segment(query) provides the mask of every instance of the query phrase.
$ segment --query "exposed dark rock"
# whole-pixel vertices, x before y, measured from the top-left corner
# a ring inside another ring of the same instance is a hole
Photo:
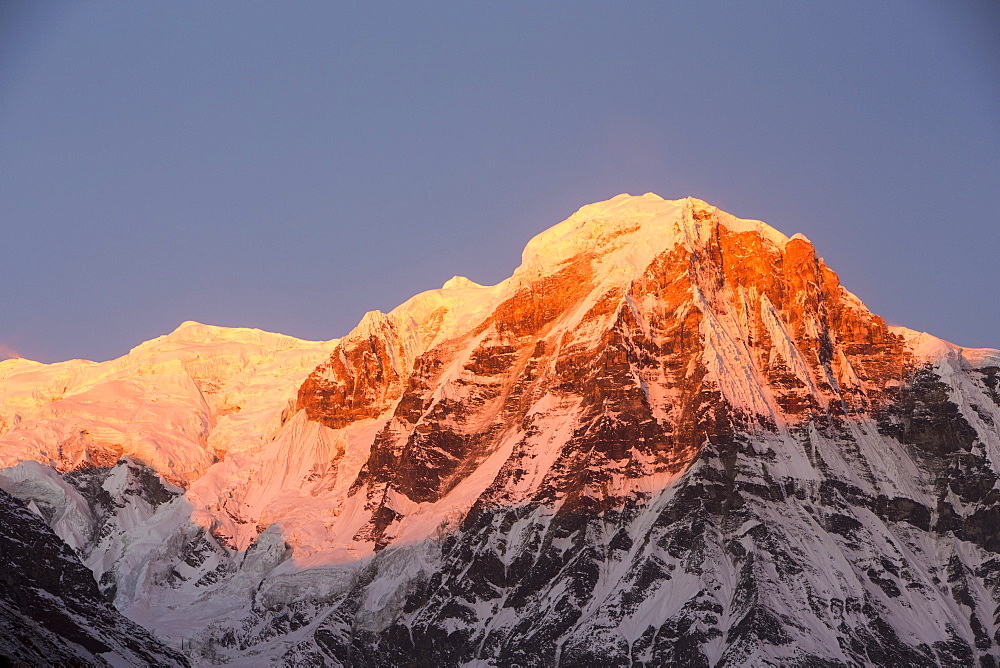
[[[0,636],[0,655],[14,665],[108,665],[108,660],[145,665],[187,665],[186,659],[179,653],[165,646],[146,631],[117,612],[102,596],[90,570],[84,567],[69,547],[58,538],[40,518],[0,489],[0,624],[5,630]]]

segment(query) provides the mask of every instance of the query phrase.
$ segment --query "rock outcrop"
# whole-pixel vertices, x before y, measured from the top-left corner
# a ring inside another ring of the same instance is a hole
[[[167,647],[138,625],[124,617],[101,596],[91,571],[82,565],[71,549],[55,535],[43,519],[5,492],[0,489],[0,624],[4,631],[0,636],[0,662],[20,666],[83,665],[94,666],[135,665],[185,666],[189,663],[180,652]]]

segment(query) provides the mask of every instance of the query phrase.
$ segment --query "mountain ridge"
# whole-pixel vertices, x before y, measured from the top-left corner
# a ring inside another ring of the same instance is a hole
[[[848,291],[803,235],[786,236],[759,221],[737,219],[698,199],[665,200],[649,193],[591,204],[530,240],[512,277],[488,287],[457,277],[384,313],[372,311],[345,337],[316,343],[245,329],[213,328],[190,322],[112,362],[49,367],[0,363],[0,486],[31,503],[86,562],[118,608],[156,633],[183,644],[195,662],[254,660],[342,665],[402,665],[417,658],[443,666],[492,661],[504,664],[766,665],[995,665],[998,648],[1000,481],[1000,351],[962,348],[885,322]]]

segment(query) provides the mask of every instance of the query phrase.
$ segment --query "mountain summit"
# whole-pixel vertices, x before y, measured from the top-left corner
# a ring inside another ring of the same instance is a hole
[[[886,323],[846,290],[803,235],[786,236],[763,223],[735,218],[698,199],[666,200],[648,193],[591,204],[529,242],[514,276],[491,287],[458,276],[387,313],[371,312],[345,337],[322,343],[190,323],[111,362],[43,366],[15,359],[0,366],[0,486],[37,510],[93,571],[103,591],[126,615],[187,652],[193,664],[245,660],[323,665],[884,665],[995,665],[1000,651],[1000,488],[1000,351],[966,349]]]

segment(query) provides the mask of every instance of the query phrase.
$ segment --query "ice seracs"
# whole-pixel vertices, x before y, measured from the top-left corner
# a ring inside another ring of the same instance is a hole
[[[121,456],[133,456],[149,464],[172,481],[186,486],[226,453],[270,440],[280,425],[281,417],[302,381],[336,342],[310,342],[248,328],[225,328],[186,322],[169,334],[141,344],[121,358],[99,363],[77,360],[47,366],[22,360],[3,363],[4,378],[0,382],[0,463],[8,466],[31,458],[67,471],[84,464],[111,465]]]

